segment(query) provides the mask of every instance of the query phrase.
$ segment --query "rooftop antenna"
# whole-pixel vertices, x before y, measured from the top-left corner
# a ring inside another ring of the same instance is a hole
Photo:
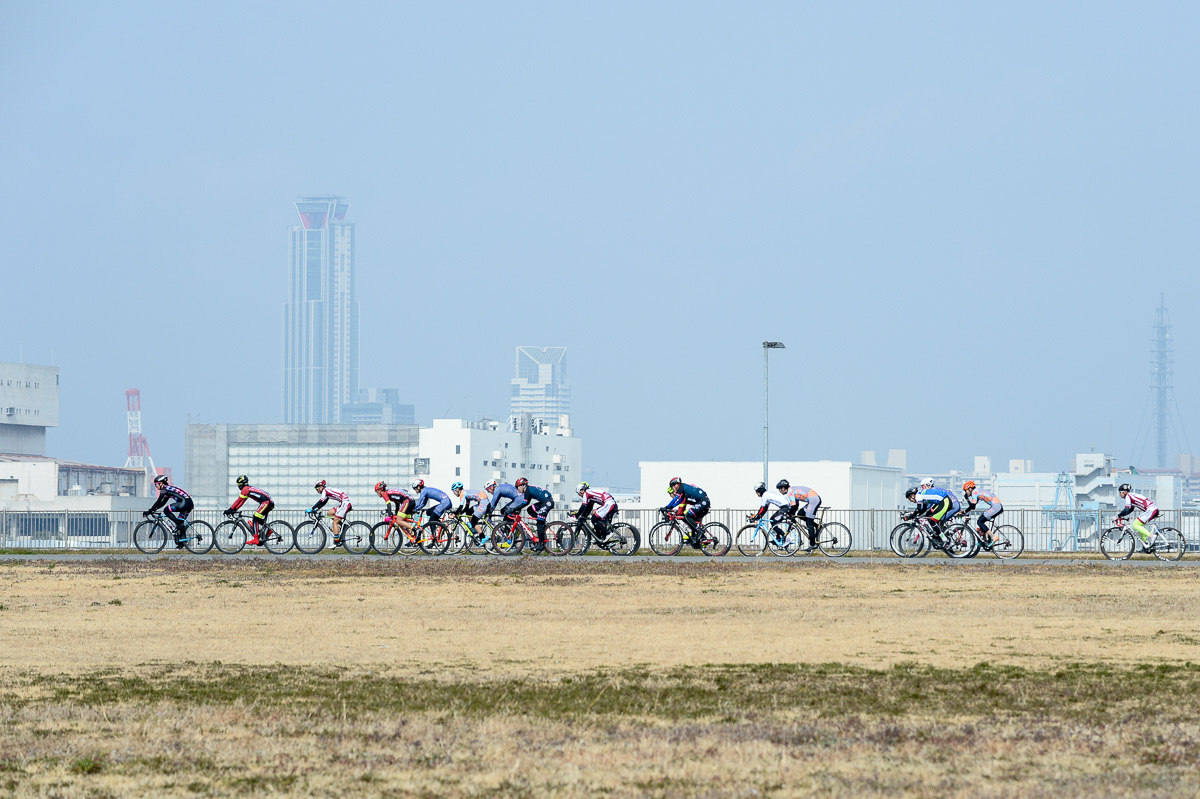
[[[1156,311],[1156,318],[1153,326],[1152,351],[1151,390],[1154,398],[1156,443],[1156,468],[1167,468],[1167,444],[1168,428],[1170,424],[1168,399],[1173,390],[1173,359],[1171,335],[1171,326],[1165,303],[1165,295],[1160,292],[1160,304]]]

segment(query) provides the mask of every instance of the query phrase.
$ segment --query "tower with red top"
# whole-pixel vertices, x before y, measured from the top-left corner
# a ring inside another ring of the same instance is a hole
[[[343,424],[343,406],[358,400],[358,309],[355,284],[355,224],[345,221],[349,206],[340,195],[301,196],[295,204],[300,224],[290,227],[289,294],[284,310],[282,417],[285,424]]]

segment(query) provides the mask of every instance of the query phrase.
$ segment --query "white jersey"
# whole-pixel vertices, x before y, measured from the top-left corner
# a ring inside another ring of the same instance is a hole
[[[773,505],[781,508],[790,505],[791,500],[787,497],[777,492],[769,491],[762,496],[759,511],[760,514],[767,512]]]

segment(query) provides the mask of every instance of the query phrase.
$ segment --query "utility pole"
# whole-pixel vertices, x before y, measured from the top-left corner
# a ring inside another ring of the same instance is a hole
[[[768,477],[769,439],[769,424],[768,401],[769,390],[768,371],[768,354],[771,349],[782,349],[786,347],[782,342],[772,341],[764,341],[762,345],[764,353],[764,410],[763,473],[762,482],[766,484]]]
[[[1152,352],[1151,390],[1154,397],[1156,426],[1156,454],[1157,468],[1167,468],[1167,430],[1169,422],[1168,396],[1173,388],[1173,364],[1171,334],[1171,328],[1164,295],[1160,293],[1160,305],[1157,309],[1155,322],[1153,327]]]

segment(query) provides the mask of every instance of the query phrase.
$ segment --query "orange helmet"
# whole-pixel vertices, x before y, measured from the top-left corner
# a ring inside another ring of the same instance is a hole
[[[962,488],[964,492],[974,490],[976,487],[976,483],[972,480],[968,480],[963,484]]]

